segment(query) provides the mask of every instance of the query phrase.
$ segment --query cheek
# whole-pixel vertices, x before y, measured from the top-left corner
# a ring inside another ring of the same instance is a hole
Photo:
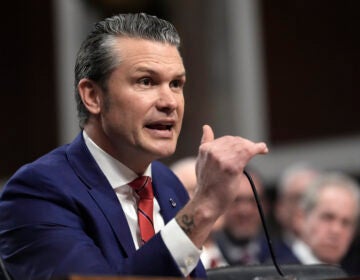
[[[177,102],[178,104],[177,111],[179,115],[179,118],[181,115],[181,118],[184,114],[185,104],[184,96],[182,95],[180,96],[179,97]]]
[[[231,208],[229,209],[228,209],[224,216],[224,219],[230,226],[234,224],[234,223],[238,223],[237,215],[238,211],[237,209]]]
[[[123,134],[123,135],[131,133],[134,129],[134,127],[138,124],[138,120],[142,118],[144,114],[143,110],[141,113],[138,109],[139,106],[134,105],[131,101],[126,102],[126,100],[111,99],[106,107],[105,111],[102,116],[103,120],[103,125],[105,129],[111,129],[114,133],[119,134]]]
[[[136,99],[135,98],[131,99],[115,100],[111,105],[111,113],[118,121],[131,122],[133,121],[142,119],[144,117],[151,106],[144,99]]]
[[[326,225],[322,225],[321,222],[313,218],[308,218],[308,220],[305,220],[304,225],[304,230],[308,240],[309,240],[310,243],[316,243],[320,241],[323,235],[324,227]]]
[[[343,229],[342,239],[341,237],[340,240],[346,247],[347,246],[350,244],[354,237],[355,233],[355,231],[347,229]]]

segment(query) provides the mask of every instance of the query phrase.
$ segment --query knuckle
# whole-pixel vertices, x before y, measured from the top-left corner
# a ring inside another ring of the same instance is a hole
[[[211,149],[210,148],[208,144],[209,143],[203,143],[205,144],[201,144],[199,147],[199,152],[200,154],[204,154],[209,153],[207,152]]]

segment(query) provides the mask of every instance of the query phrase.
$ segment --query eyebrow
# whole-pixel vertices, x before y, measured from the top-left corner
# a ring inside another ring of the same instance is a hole
[[[153,70],[153,69],[146,67],[143,66],[136,68],[134,72],[136,73],[137,72],[141,72],[148,73],[154,75],[159,75],[159,73],[158,72]],[[179,74],[177,74],[174,76],[178,78],[185,77],[186,77],[186,72],[184,71]]]

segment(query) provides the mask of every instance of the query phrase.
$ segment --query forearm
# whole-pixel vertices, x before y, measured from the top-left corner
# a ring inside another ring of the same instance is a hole
[[[212,230],[214,224],[221,213],[220,211],[216,211],[215,207],[211,207],[210,203],[203,203],[193,198],[176,216],[176,220],[179,225],[189,238],[198,248],[202,248],[202,247]]]

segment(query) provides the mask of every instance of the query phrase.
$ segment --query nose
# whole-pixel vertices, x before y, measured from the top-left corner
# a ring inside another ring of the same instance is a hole
[[[330,230],[333,236],[337,236],[341,234],[344,230],[344,226],[342,225],[340,221],[334,221],[331,223]]]
[[[257,213],[257,209],[255,201],[252,197],[237,197],[234,203],[233,202],[233,207],[234,211],[238,212],[244,214],[242,213],[250,214],[255,212],[256,213]]]
[[[174,111],[179,105],[179,96],[178,98],[179,93],[172,91],[170,87],[168,85],[164,85],[159,88],[158,97],[156,105],[157,109],[168,114]]]

